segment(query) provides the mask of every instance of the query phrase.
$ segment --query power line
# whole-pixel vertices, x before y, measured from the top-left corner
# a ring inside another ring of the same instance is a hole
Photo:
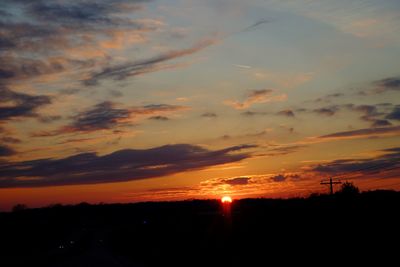
[[[341,181],[339,180],[334,181],[331,177],[329,180],[330,181],[325,180],[321,181],[320,185],[321,183],[321,185],[325,185],[329,184],[330,186],[330,193],[332,196],[334,192],[333,191],[333,185],[336,184],[341,184]]]

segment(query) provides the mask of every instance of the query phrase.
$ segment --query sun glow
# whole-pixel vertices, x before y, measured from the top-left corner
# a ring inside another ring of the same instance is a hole
[[[223,198],[222,196],[221,202],[224,203],[232,203],[232,198],[228,196],[224,196]]]

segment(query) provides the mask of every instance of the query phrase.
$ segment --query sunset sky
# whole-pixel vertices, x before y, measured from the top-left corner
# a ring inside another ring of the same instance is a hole
[[[201,198],[219,198],[224,194],[234,198],[255,197],[295,197],[328,191],[319,181],[331,177],[354,182],[361,190],[380,189],[400,189],[400,2],[396,0],[173,0],[166,1],[130,0],[74,1],[70,0],[0,0],[0,210],[7,210],[19,202],[34,207],[57,203],[102,202],[128,202]]]

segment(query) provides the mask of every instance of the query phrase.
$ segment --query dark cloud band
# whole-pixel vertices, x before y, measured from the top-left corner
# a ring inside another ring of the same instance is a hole
[[[208,150],[198,146],[186,144],[177,144],[142,150],[128,149],[121,150],[105,155],[100,156],[95,153],[83,153],[60,159],[41,159],[32,161],[14,162],[0,162],[0,188],[53,186],[87,184],[107,183],[127,181],[160,177],[176,173],[201,169],[212,166],[240,161],[250,157],[250,153],[234,153],[244,149],[253,148],[253,145],[245,145],[230,147],[219,150]]]

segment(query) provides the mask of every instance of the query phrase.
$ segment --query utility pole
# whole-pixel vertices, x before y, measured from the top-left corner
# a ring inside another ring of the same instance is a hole
[[[320,184],[323,185],[328,185],[326,184],[330,185],[330,193],[332,196],[334,192],[333,189],[333,185],[336,184],[341,184],[341,181],[339,180],[334,181],[331,177],[329,180],[322,180]]]

